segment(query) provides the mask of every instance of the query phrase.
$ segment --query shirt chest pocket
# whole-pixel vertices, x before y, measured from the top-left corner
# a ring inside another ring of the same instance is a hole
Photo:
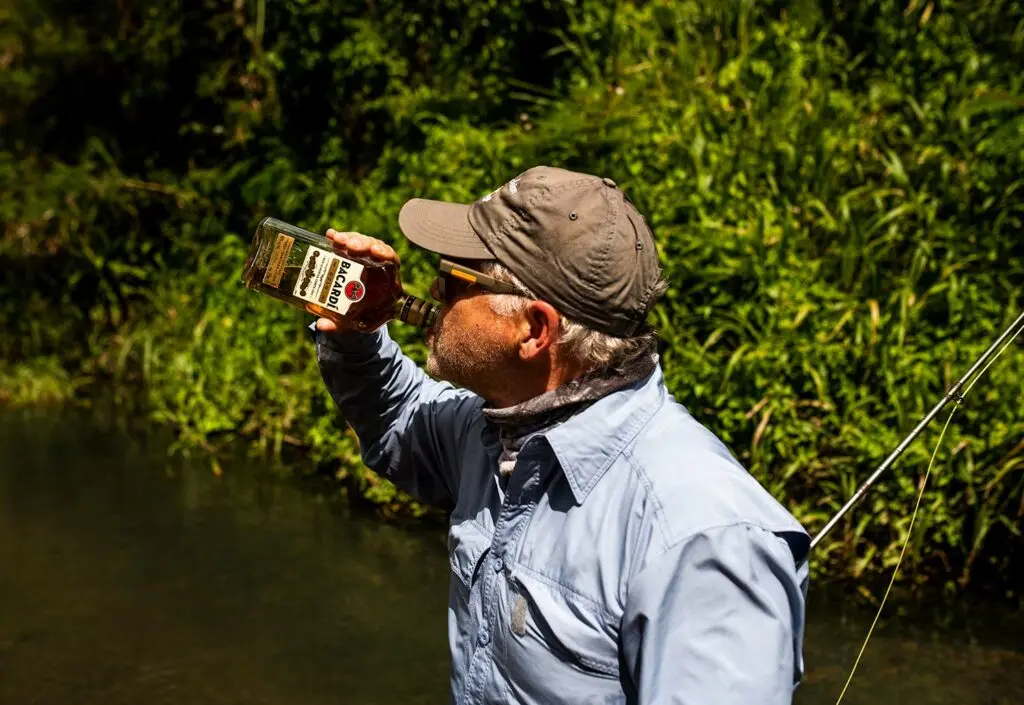
[[[566,669],[581,674],[618,680],[619,673],[617,621],[597,604],[549,578],[516,566],[510,586],[510,620],[506,649],[510,670],[521,668],[528,674],[536,668],[536,659],[553,658],[558,662],[556,669]]]
[[[477,577],[478,568],[488,551],[491,543],[491,538],[471,520],[465,520],[451,525],[448,536],[448,552],[453,578],[453,587],[466,598]]]

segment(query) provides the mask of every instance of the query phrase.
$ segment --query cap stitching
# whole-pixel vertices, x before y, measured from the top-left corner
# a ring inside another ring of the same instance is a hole
[[[650,312],[652,304],[651,297],[661,277],[660,265],[657,261],[657,249],[655,240],[653,230],[640,213],[642,226],[646,228],[649,235],[654,246],[652,255],[655,257],[655,264],[657,275],[645,288],[642,298],[642,309],[638,323],[641,324],[645,321]],[[636,234],[639,243],[641,234],[637,229],[637,223],[631,219],[630,220]]]
[[[610,203],[612,211],[611,217],[608,224],[603,230],[605,237],[604,241],[599,249],[595,248],[596,257],[591,257],[589,262],[600,261],[606,259],[611,247],[612,234],[617,223],[619,213],[618,204],[612,203],[610,198],[605,201]],[[596,273],[592,283],[596,285]]]
[[[581,277],[594,291],[599,291],[598,280],[597,274],[595,270],[594,274],[582,274]],[[586,184],[587,185],[604,185],[600,179],[579,179],[570,185]],[[610,247],[610,238],[607,236],[599,253],[600,259],[606,256]],[[613,206],[612,223],[614,224],[616,214],[614,204]],[[595,258],[591,257],[589,261],[593,262]],[[592,271],[596,268],[588,268]],[[605,230],[606,235],[609,230]]]

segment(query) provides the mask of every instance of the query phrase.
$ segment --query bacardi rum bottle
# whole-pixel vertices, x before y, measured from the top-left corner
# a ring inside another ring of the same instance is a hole
[[[368,256],[351,257],[340,251],[325,237],[272,218],[264,218],[257,227],[243,271],[243,280],[246,286],[315,315],[333,320],[340,328],[369,332],[396,318],[404,322],[424,328],[432,327],[437,314],[437,307],[423,300],[404,293],[400,280],[398,263],[381,262]]]

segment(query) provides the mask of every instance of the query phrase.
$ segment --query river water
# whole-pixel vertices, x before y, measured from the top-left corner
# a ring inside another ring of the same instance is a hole
[[[446,703],[448,670],[446,635],[447,560],[441,531],[397,527],[302,491],[261,462],[236,458],[215,475],[207,459],[168,459],[165,442],[150,434],[128,433],[83,414],[0,413],[0,705],[97,704],[277,705]],[[1024,703],[1024,619],[1005,610],[960,605],[913,617],[893,617],[881,623],[844,703],[910,702],[943,705]],[[872,615],[850,601],[816,599],[813,592],[805,650],[809,672],[795,699],[798,705],[833,705]]]

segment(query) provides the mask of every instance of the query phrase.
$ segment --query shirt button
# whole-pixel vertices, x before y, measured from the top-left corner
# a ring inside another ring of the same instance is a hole
[[[478,637],[478,642],[480,646],[486,646],[490,641],[490,634],[486,631],[482,631]]]
[[[496,557],[493,563],[493,567],[495,572],[501,572],[504,567],[504,560],[500,557]]]

